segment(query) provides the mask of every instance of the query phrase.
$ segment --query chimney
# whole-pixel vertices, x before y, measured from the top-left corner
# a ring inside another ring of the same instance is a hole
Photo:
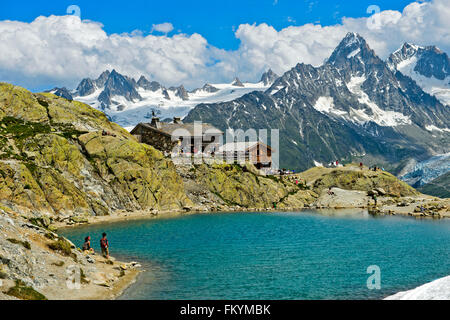
[[[181,124],[184,122],[182,122],[180,117],[174,117],[173,119],[173,123],[176,124]]]
[[[162,128],[161,127],[160,120],[158,117],[153,117],[151,123],[152,126],[158,129]]]

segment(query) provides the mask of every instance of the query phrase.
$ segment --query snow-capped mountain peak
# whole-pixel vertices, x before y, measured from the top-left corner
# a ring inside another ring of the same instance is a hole
[[[270,69],[262,75],[260,82],[264,83],[264,85],[268,86],[272,85],[279,76],[272,71],[272,69]]]
[[[392,70],[397,70],[414,80],[425,92],[435,96],[445,105],[450,105],[450,60],[447,54],[435,46],[430,46],[424,47],[408,43],[405,43],[402,47],[393,53],[389,58],[387,62],[389,66]]]
[[[333,52],[327,62],[330,65],[341,70],[344,69],[351,69],[354,76],[359,76],[366,72],[367,66],[372,68],[375,66],[384,67],[383,62],[368,45],[365,39],[356,33],[348,33],[344,39],[340,43]]]
[[[420,47],[416,45],[409,43],[404,43],[401,47],[392,54],[388,60],[388,64],[391,69],[394,70],[396,69],[397,65],[403,61],[407,60],[411,58],[416,55]]]
[[[147,120],[154,112],[162,119],[177,117],[184,118],[192,108],[199,104],[231,101],[253,91],[264,91],[274,82],[277,76],[273,71],[269,70],[263,75],[259,83],[244,83],[236,77],[233,82],[222,84],[206,84],[201,88],[188,91],[183,85],[167,88],[158,82],[149,80],[143,74],[138,81],[130,77],[121,74],[115,70],[103,72],[96,80],[87,78],[82,80],[75,91],[70,91],[64,88],[53,88],[50,92],[70,100],[74,99],[88,104],[106,113],[112,120],[125,127],[130,127]]]
[[[432,152],[439,153],[448,152],[448,142],[450,138],[450,111],[435,98],[426,93],[411,79],[388,67],[387,63],[378,57],[363,38],[355,33],[349,33],[336,48],[325,64],[318,66],[300,63],[282,75],[265,92],[254,92],[232,101],[219,103],[198,105],[186,118],[186,122],[200,120],[210,123],[221,129],[232,128],[275,128],[280,130],[281,162],[283,166],[305,169],[317,162],[326,163],[341,158],[366,157],[373,159],[384,159],[388,162],[402,161],[409,157],[425,158]]]
[[[149,81],[146,77],[142,75],[139,80],[138,79],[137,85],[141,88],[155,92],[158,90],[162,89],[162,85],[159,83],[155,81]]]
[[[238,77],[236,77],[232,84],[232,86],[239,87],[244,87],[246,86],[242,83]]]

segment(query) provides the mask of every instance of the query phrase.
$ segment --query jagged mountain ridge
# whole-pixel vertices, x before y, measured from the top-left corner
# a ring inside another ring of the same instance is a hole
[[[148,80],[145,76],[141,76],[138,81],[132,78],[123,75],[114,70],[104,72],[95,80],[87,78],[82,80],[75,91],[71,92],[64,88],[55,88],[49,92],[70,100],[75,100],[86,103],[106,113],[111,120],[125,127],[133,126],[140,122],[145,121],[154,113],[164,120],[175,116],[184,118],[195,105],[206,102],[230,101],[255,90],[266,90],[275,80],[278,76],[271,70],[264,73],[259,83],[244,83],[237,78],[232,83],[224,84],[206,84],[202,87],[189,91],[183,86],[167,88],[155,81]]]
[[[317,67],[309,65],[299,64],[276,80],[270,88],[264,92],[253,92],[231,102],[199,105],[186,116],[186,121],[200,120],[212,123],[222,129],[232,128],[236,129],[269,128],[280,129],[280,149],[282,166],[299,169],[304,169],[316,163],[326,163],[338,159],[362,159],[388,165],[399,161],[401,166],[392,169],[399,170],[407,158],[425,159],[436,153],[446,153],[449,148],[450,109],[446,107],[435,97],[423,91],[414,80],[391,68],[388,63],[380,59],[361,36],[350,32],[342,41],[324,65]]]

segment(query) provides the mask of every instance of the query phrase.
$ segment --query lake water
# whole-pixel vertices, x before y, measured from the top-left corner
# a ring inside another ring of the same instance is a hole
[[[402,217],[372,217],[363,212],[349,212],[340,211],[323,214],[310,211],[296,213],[262,213],[200,214],[168,219],[143,220],[91,226],[63,231],[65,235],[81,248],[84,236],[91,234],[93,247],[99,251],[99,240],[103,231],[107,232],[113,256],[128,261],[135,260],[141,262],[148,271],[143,273],[135,284],[126,291],[120,299],[347,299],[379,299],[397,292],[407,290],[450,274],[450,220],[418,220]],[[367,267],[377,265],[381,271],[381,290],[368,290],[367,285]]]

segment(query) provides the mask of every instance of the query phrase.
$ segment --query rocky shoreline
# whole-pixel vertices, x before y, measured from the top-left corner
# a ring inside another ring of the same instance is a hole
[[[336,204],[335,206],[312,206],[297,208],[282,209],[266,208],[250,208],[219,206],[212,208],[214,210],[191,210],[187,211],[183,210],[167,212],[151,211],[143,211],[127,212],[121,211],[113,212],[110,216],[90,217],[82,221],[75,222],[73,221],[68,224],[62,223],[55,224],[56,227],[65,228],[71,228],[86,225],[106,224],[127,221],[147,219],[167,219],[180,217],[185,215],[198,214],[221,213],[246,212],[246,213],[283,212],[292,212],[310,210],[343,210],[347,209],[352,210],[359,209],[368,211],[370,215],[401,216],[419,218],[430,218],[437,219],[450,218],[450,211],[446,208],[450,207],[450,200],[442,199],[436,201],[436,198],[420,197],[415,198],[409,198],[393,206],[389,198],[381,198],[385,203],[376,207],[370,205],[352,206],[344,206]],[[419,211],[421,205],[425,208],[425,212]],[[340,192],[336,189],[331,189],[335,192]]]
[[[13,299],[29,299],[42,298],[56,300],[94,300],[115,299],[127,288],[135,282],[140,271],[139,264],[119,262],[113,259],[107,260],[97,254],[84,254],[68,240],[51,231],[57,228],[70,228],[90,224],[103,224],[140,219],[169,219],[188,214],[207,213],[203,210],[184,210],[165,212],[153,211],[137,211],[133,212],[117,211],[108,216],[90,217],[82,221],[69,220],[41,227],[36,222],[0,209],[0,279],[0,300]],[[448,210],[449,199],[436,202],[435,198],[421,195],[393,200],[389,197],[379,197],[379,207],[370,206],[370,197],[366,192],[345,190],[332,187],[333,196],[325,192],[311,205],[301,208],[287,208],[283,209],[267,208],[245,208],[234,206],[221,206],[211,212],[270,212],[335,209],[367,210],[371,214],[412,216],[418,218],[443,218],[450,217]],[[67,283],[69,269],[79,272],[79,288],[71,288]],[[31,296],[21,296],[14,291],[31,291]],[[419,212],[417,208],[423,208]]]
[[[68,240],[49,230],[31,223],[21,217],[8,214],[0,209],[0,300],[20,299],[27,300],[100,300],[115,299],[130,285],[134,282],[140,271],[140,265],[136,263],[126,263],[117,261],[113,258],[107,259],[98,254],[85,254]]]

